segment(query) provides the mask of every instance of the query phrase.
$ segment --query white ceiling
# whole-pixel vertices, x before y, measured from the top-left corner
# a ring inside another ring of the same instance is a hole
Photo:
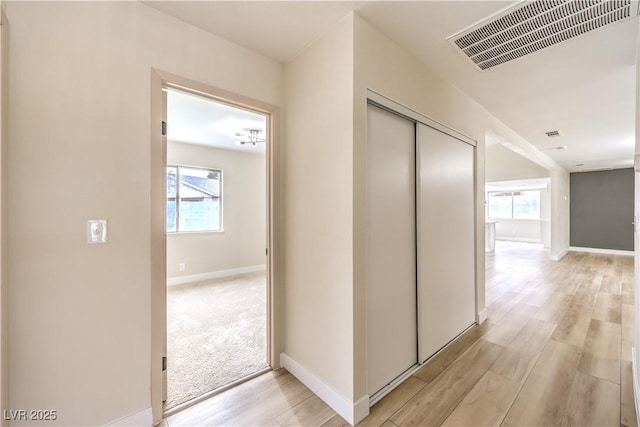
[[[359,2],[285,1],[281,2],[261,1],[248,2],[242,1],[145,1],[148,5],[239,44],[282,62],[287,62],[329,30],[337,22],[352,10],[410,51],[438,74],[468,94],[503,122],[550,157],[571,171],[631,166],[634,152],[635,124],[635,59],[638,34],[638,18],[616,23],[486,71],[478,71],[446,41],[447,37],[513,4],[501,1],[369,1]],[[560,130],[561,137],[547,138],[545,131]],[[558,146],[567,146],[564,150],[552,149]]]
[[[266,128],[266,116],[242,109],[234,107],[202,97],[170,89],[167,93],[167,137],[168,141],[188,143],[244,152],[264,154],[266,152],[264,143],[250,144],[240,144],[241,141],[248,141],[249,129],[259,129],[258,137],[264,139]]]

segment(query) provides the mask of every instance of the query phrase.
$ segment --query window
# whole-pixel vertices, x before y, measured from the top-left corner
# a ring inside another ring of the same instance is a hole
[[[176,166],[167,166],[167,232],[185,232],[222,231],[222,170]]]
[[[496,219],[508,219],[512,218],[512,193],[508,192],[496,193],[491,192],[493,193],[489,193],[489,212],[488,217]]]
[[[513,193],[513,219],[523,219],[540,220],[540,191],[522,191]]]
[[[540,220],[540,191],[536,190],[529,190],[527,191],[499,192],[488,192],[488,217],[495,219],[517,219]]]

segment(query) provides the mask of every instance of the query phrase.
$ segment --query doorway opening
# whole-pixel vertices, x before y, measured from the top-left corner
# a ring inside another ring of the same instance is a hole
[[[518,151],[508,144],[500,142],[500,137],[487,135],[487,144],[485,154],[485,186],[484,190],[485,214],[485,301],[488,319],[494,322],[516,304],[521,283],[511,279],[515,277],[523,277],[522,272],[529,271],[531,277],[539,273],[544,258],[550,257],[552,245],[552,171],[535,161],[534,157],[527,157],[525,152]]]
[[[168,415],[204,399],[224,388],[270,369],[269,344],[268,182],[269,115],[179,88],[165,87],[166,115],[166,339],[165,347],[166,363],[163,411]]]

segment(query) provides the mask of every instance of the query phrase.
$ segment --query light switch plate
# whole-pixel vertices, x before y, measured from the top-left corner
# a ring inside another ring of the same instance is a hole
[[[102,219],[98,220],[87,220],[87,244],[98,244],[107,242],[107,221]]]

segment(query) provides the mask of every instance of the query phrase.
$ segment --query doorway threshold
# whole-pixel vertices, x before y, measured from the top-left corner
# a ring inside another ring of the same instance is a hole
[[[163,418],[167,418],[208,399],[212,397],[227,391],[255,378],[260,376],[273,370],[271,366],[267,366],[267,367],[241,378],[223,386],[208,392],[198,397],[192,399],[186,402],[182,403],[163,412]]]

